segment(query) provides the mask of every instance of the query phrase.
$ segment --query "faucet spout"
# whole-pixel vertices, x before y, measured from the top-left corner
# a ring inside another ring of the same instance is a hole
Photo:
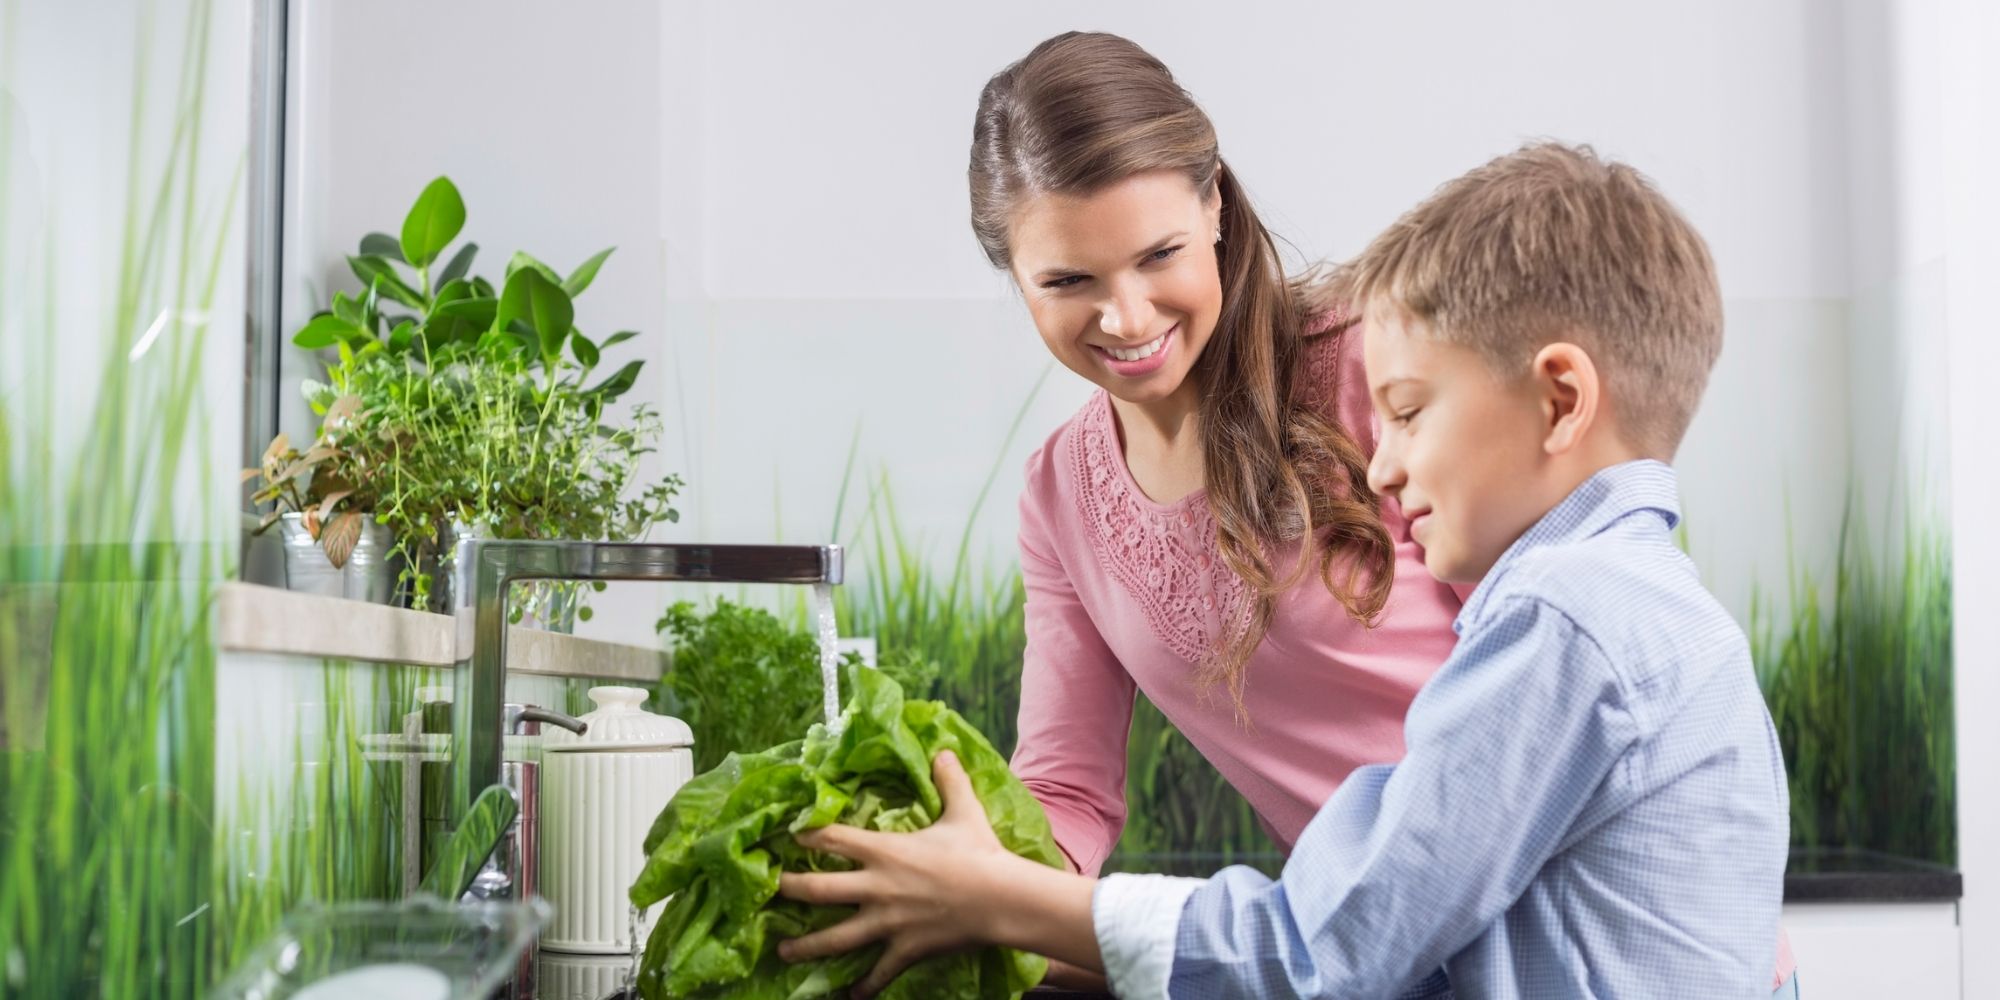
[[[503,733],[516,721],[505,718],[504,698],[507,631],[506,600],[511,583],[526,580],[684,581],[737,583],[840,584],[844,575],[844,553],[839,545],[729,545],[462,538],[455,547],[452,588],[455,651],[453,715],[451,820],[454,827],[480,791],[501,779]],[[564,716],[536,720],[580,727],[581,721]]]

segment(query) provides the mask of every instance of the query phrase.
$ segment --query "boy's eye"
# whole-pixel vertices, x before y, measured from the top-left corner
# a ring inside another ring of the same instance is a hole
[[[1068,288],[1086,279],[1084,275],[1068,275],[1042,282],[1042,288],[1057,289]]]

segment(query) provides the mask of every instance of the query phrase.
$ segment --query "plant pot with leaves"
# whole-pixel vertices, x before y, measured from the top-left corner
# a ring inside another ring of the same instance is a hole
[[[344,396],[327,403],[318,437],[303,454],[281,433],[269,444],[257,468],[243,470],[243,481],[262,480],[253,501],[274,504],[257,529],[261,533],[276,523],[282,531],[288,589],[386,604],[391,598],[393,575],[389,565],[394,542],[390,529],[375,518],[376,483],[381,467],[363,441],[364,416],[357,396]]]
[[[628,361],[607,376],[596,376],[604,351],[637,335],[625,330],[594,341],[574,325],[574,298],[588,288],[612,250],[602,250],[564,277],[529,254],[514,253],[498,286],[470,271],[478,246],[469,242],[445,256],[464,224],[465,206],[455,186],[442,176],[425,188],[405,219],[400,238],[371,232],[348,264],[367,287],[359,296],[335,294],[332,309],[313,318],[293,339],[300,347],[337,352],[325,383],[311,382],[304,388],[317,410],[350,396],[360,400],[364,438],[381,467],[376,516],[394,531],[404,597],[411,606],[446,611],[443,557],[452,543],[454,523],[497,539],[635,540],[657,523],[678,520],[671,503],[682,482],[675,474],[641,480],[639,465],[663,431],[659,416],[649,405],[614,406],[635,384],[643,361]],[[570,617],[590,617],[571,584],[541,584],[510,603],[512,619],[565,628]]]

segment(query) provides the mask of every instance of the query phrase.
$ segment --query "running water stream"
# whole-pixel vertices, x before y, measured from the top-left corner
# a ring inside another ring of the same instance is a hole
[[[627,997],[637,997],[636,983],[643,956],[644,944],[640,937],[640,924],[642,913],[636,905],[630,905],[628,909],[628,931],[630,938],[631,964],[626,976],[624,986]]]
[[[837,735],[840,728],[841,706],[838,672],[839,661],[838,634],[831,585],[823,583],[813,585],[813,600],[818,638],[823,691],[823,706],[826,726],[830,732]],[[639,936],[641,915],[637,906],[630,908],[628,929],[631,939],[631,965],[626,978],[626,997],[637,996],[636,983],[644,948]]]
[[[838,733],[841,707],[838,676],[839,655],[837,626],[834,610],[831,585],[824,583],[813,585],[813,598],[815,606],[822,678],[825,722],[830,732]]]

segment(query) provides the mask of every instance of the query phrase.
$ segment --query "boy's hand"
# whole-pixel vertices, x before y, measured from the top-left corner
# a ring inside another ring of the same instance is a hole
[[[942,816],[930,827],[910,833],[881,833],[838,824],[798,835],[800,845],[849,858],[863,867],[849,872],[781,874],[779,892],[786,897],[813,904],[858,906],[860,912],[839,924],[780,944],[779,957],[791,962],[814,959],[882,942],[887,948],[870,973],[854,986],[852,996],[865,999],[881,991],[897,974],[923,957],[996,942],[995,891],[1018,865],[1037,870],[1042,866],[1010,853],[997,838],[966,773],[952,752],[943,750],[933,761],[934,775],[944,806]]]

